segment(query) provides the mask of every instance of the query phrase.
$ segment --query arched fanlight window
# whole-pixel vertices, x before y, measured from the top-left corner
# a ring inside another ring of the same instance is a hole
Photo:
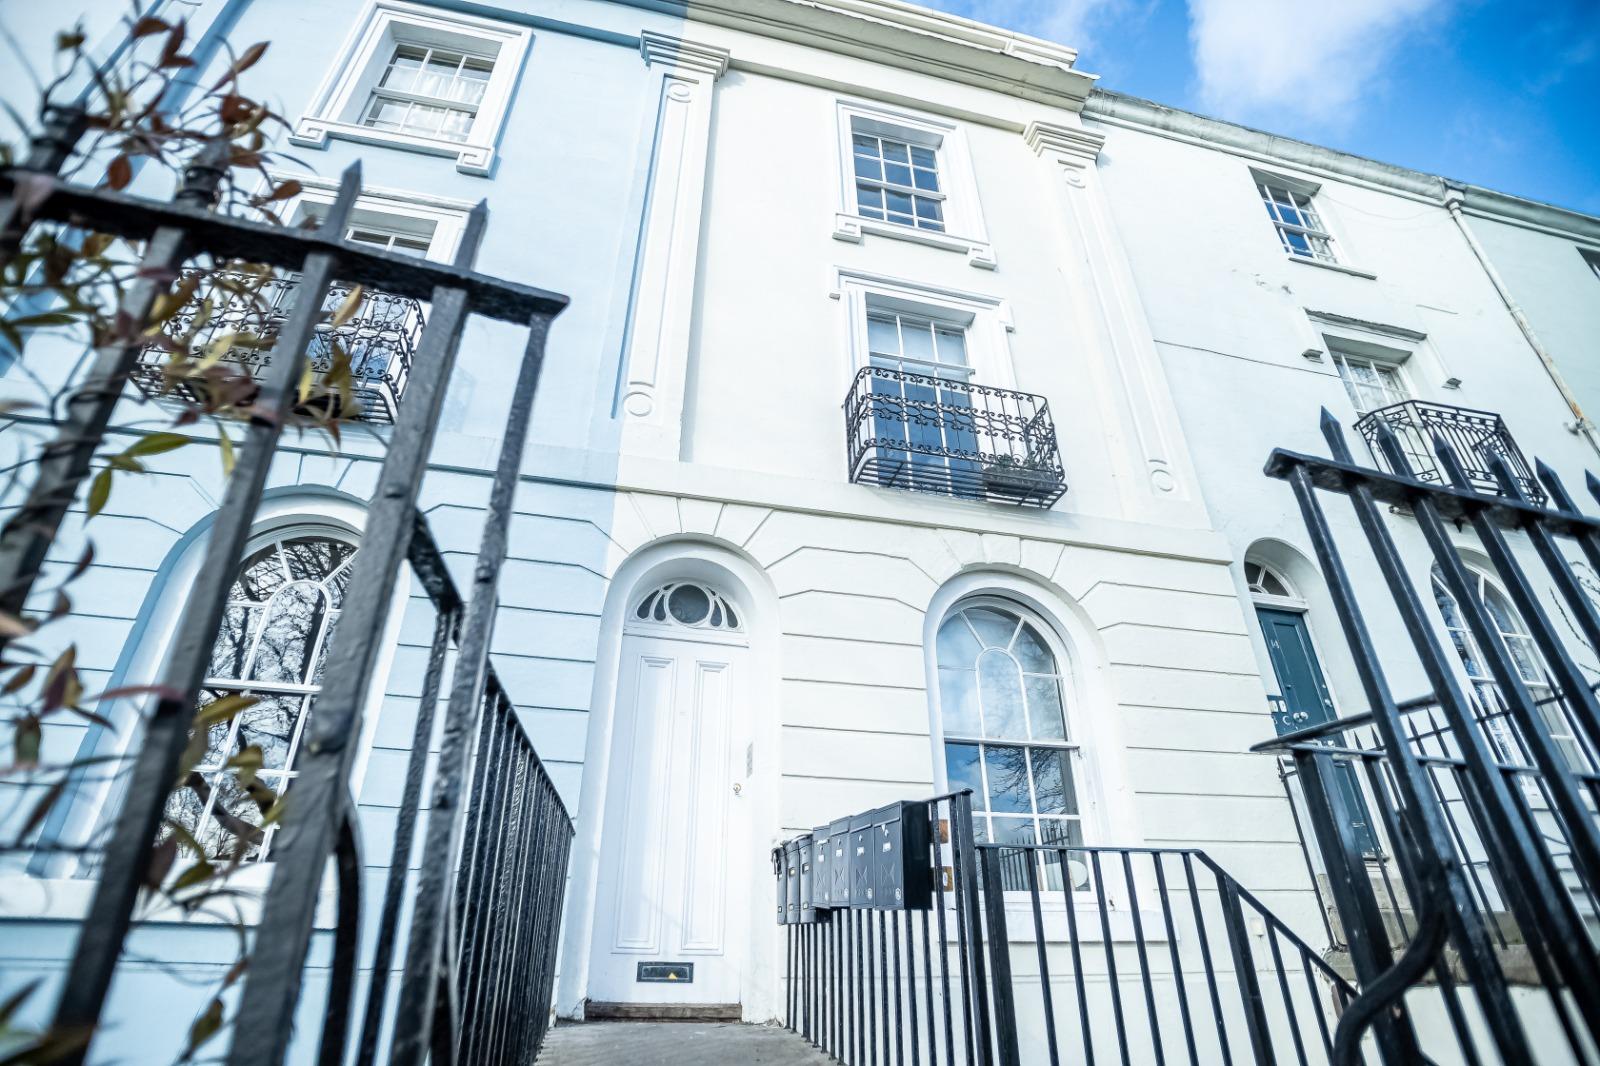
[[[983,600],[959,605],[938,630],[936,654],[947,778],[951,789],[972,788],[975,826],[980,840],[1020,844],[1082,844],[1083,836],[1073,761],[1076,748],[1068,729],[1061,666],[1041,623],[1000,601]],[[1060,887],[1054,863],[1045,865],[1045,876]],[[1026,888],[1025,882],[1008,879],[1007,888]]]
[[[276,826],[261,827],[263,810],[289,786],[306,718],[320,688],[325,657],[348,585],[356,547],[328,535],[276,538],[247,557],[231,590],[222,626],[215,643],[201,699],[201,709],[229,696],[247,694],[258,701],[241,712],[210,724],[205,753],[168,802],[167,817],[190,833],[209,855],[256,861],[266,859]],[[247,791],[239,787],[239,770],[254,767],[255,782]]]
[[[670,582],[655,589],[640,600],[633,613],[634,620],[712,630],[737,631],[742,627],[739,616],[733,604],[718,592],[705,585],[693,582]]]
[[[1255,596],[1266,596],[1282,598],[1297,598],[1292,586],[1276,571],[1265,564],[1254,560],[1247,560],[1244,565],[1244,572],[1249,592]]]
[[[1548,731],[1574,768],[1587,772],[1589,765],[1566,710],[1556,696],[1535,643],[1523,619],[1503,592],[1483,572],[1469,570],[1475,595],[1484,608],[1519,677],[1538,706]],[[1508,716],[1506,702],[1456,599],[1444,582],[1442,570],[1436,563],[1431,572],[1432,588],[1444,625],[1471,685],[1479,716],[1488,724],[1491,738],[1503,747],[1500,757],[1527,764],[1530,758]]]

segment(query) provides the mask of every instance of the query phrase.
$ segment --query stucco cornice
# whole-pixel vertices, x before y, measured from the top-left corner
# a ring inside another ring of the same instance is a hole
[[[1035,121],[1028,125],[1024,133],[1025,142],[1036,154],[1043,155],[1048,152],[1081,167],[1093,166],[1105,142],[1104,134],[1078,127],[1039,122]]]
[[[1071,48],[892,0],[695,0],[686,6],[691,22],[721,26],[921,73],[1073,111],[1082,109],[1096,78],[1073,68],[1077,53]]]
[[[730,56],[728,49],[711,46],[656,32],[646,31],[641,34],[640,51],[648,66],[660,64],[710,74],[713,79],[719,78],[728,68]]]
[[[1600,218],[1572,210],[1511,195],[1347,153],[1106,90],[1096,89],[1086,102],[1082,112],[1090,120],[1137,129],[1205,146],[1230,150],[1257,159],[1289,165],[1396,192],[1438,204],[1455,195],[1466,212],[1483,217],[1536,228],[1580,240],[1600,243]]]

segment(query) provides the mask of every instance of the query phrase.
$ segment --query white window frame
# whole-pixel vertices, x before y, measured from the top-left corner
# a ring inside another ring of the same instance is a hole
[[[1372,412],[1394,404],[1418,398],[1405,369],[1409,356],[1396,357],[1389,354],[1375,354],[1334,338],[1329,343],[1329,358],[1345,396],[1360,417],[1364,417]],[[1358,405],[1349,382],[1341,370],[1341,366],[1348,366],[1353,363],[1366,365],[1391,374],[1393,383],[1397,386],[1398,398],[1379,407],[1365,409]]]
[[[1286,259],[1292,262],[1311,265],[1373,280],[1377,276],[1350,264],[1350,248],[1330,215],[1328,200],[1319,183],[1280,172],[1250,167],[1249,171],[1256,200],[1261,207],[1268,206],[1262,186],[1273,186],[1304,197],[1309,201],[1309,209],[1321,227],[1302,226],[1282,221],[1274,214],[1268,217],[1273,237]],[[1303,233],[1311,238],[1327,242],[1327,254],[1301,255],[1291,250],[1283,236],[1285,229]]]
[[[399,0],[370,0],[290,138],[292,144],[325,149],[331,137],[454,157],[458,171],[488,176],[512,93],[533,35],[528,28]],[[407,132],[381,130],[362,124],[373,90],[397,48],[401,44],[446,48],[494,57],[494,68],[465,141]]]
[[[966,355],[972,372],[966,380],[976,384],[1012,389],[1016,388],[1009,339],[1013,328],[1009,306],[1005,301],[984,295],[920,284],[864,272],[838,270],[831,294],[845,309],[842,377],[847,385],[870,360],[868,311],[881,308],[927,319],[942,324],[960,327],[965,331]]]
[[[428,234],[429,244],[426,259],[437,262],[453,261],[473,205],[462,201],[378,187],[364,188],[353,206],[350,224],[419,235]],[[301,192],[279,208],[279,216],[289,225],[301,224],[312,218],[321,218],[337,197],[337,184],[322,178],[302,174],[273,173],[273,181],[295,180],[301,184]]]
[[[832,236],[839,241],[861,244],[866,235],[881,236],[965,254],[970,266],[994,270],[997,264],[982,214],[970,150],[964,130],[955,122],[854,100],[838,100],[836,111],[837,155],[837,197]],[[944,230],[932,230],[864,216],[858,210],[853,156],[853,135],[858,132],[931,148],[936,156],[943,207]]]

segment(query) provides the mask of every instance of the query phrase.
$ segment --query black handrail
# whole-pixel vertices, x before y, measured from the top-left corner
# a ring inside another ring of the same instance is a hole
[[[1280,1061],[1317,1041],[1329,1053],[1338,1009],[1358,996],[1356,988],[1260,900],[1197,848],[969,843],[971,792],[967,790],[911,805],[925,812],[934,829],[925,862],[935,890],[926,909],[864,908],[812,894],[788,911],[786,1024],[847,1066],[881,1063],[999,1063],[1085,1061]],[[779,865],[780,879],[807,862],[802,847]],[[1017,980],[1018,969],[1031,965],[1040,976],[1037,984]],[[1065,942],[1071,965],[1046,948],[1048,942]],[[1047,931],[1047,918],[1066,924],[1065,934]],[[1019,1028],[1018,1018],[1042,1019],[1042,1027]],[[1252,934],[1246,916],[1259,918],[1262,929]],[[1069,996],[1075,1010],[1058,1005],[1060,994]]]

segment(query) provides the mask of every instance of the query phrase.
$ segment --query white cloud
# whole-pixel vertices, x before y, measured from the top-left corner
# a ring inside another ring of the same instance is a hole
[[[1345,125],[1391,63],[1404,61],[1402,50],[1446,8],[1447,0],[1188,0],[1191,39],[1201,107],[1236,121],[1310,120],[1332,128]]]
[[[1148,13],[1152,0],[921,0],[926,3],[992,25],[1064,44],[1085,53],[1092,47],[1102,29],[1112,23],[1124,24],[1126,20],[1144,18]]]

